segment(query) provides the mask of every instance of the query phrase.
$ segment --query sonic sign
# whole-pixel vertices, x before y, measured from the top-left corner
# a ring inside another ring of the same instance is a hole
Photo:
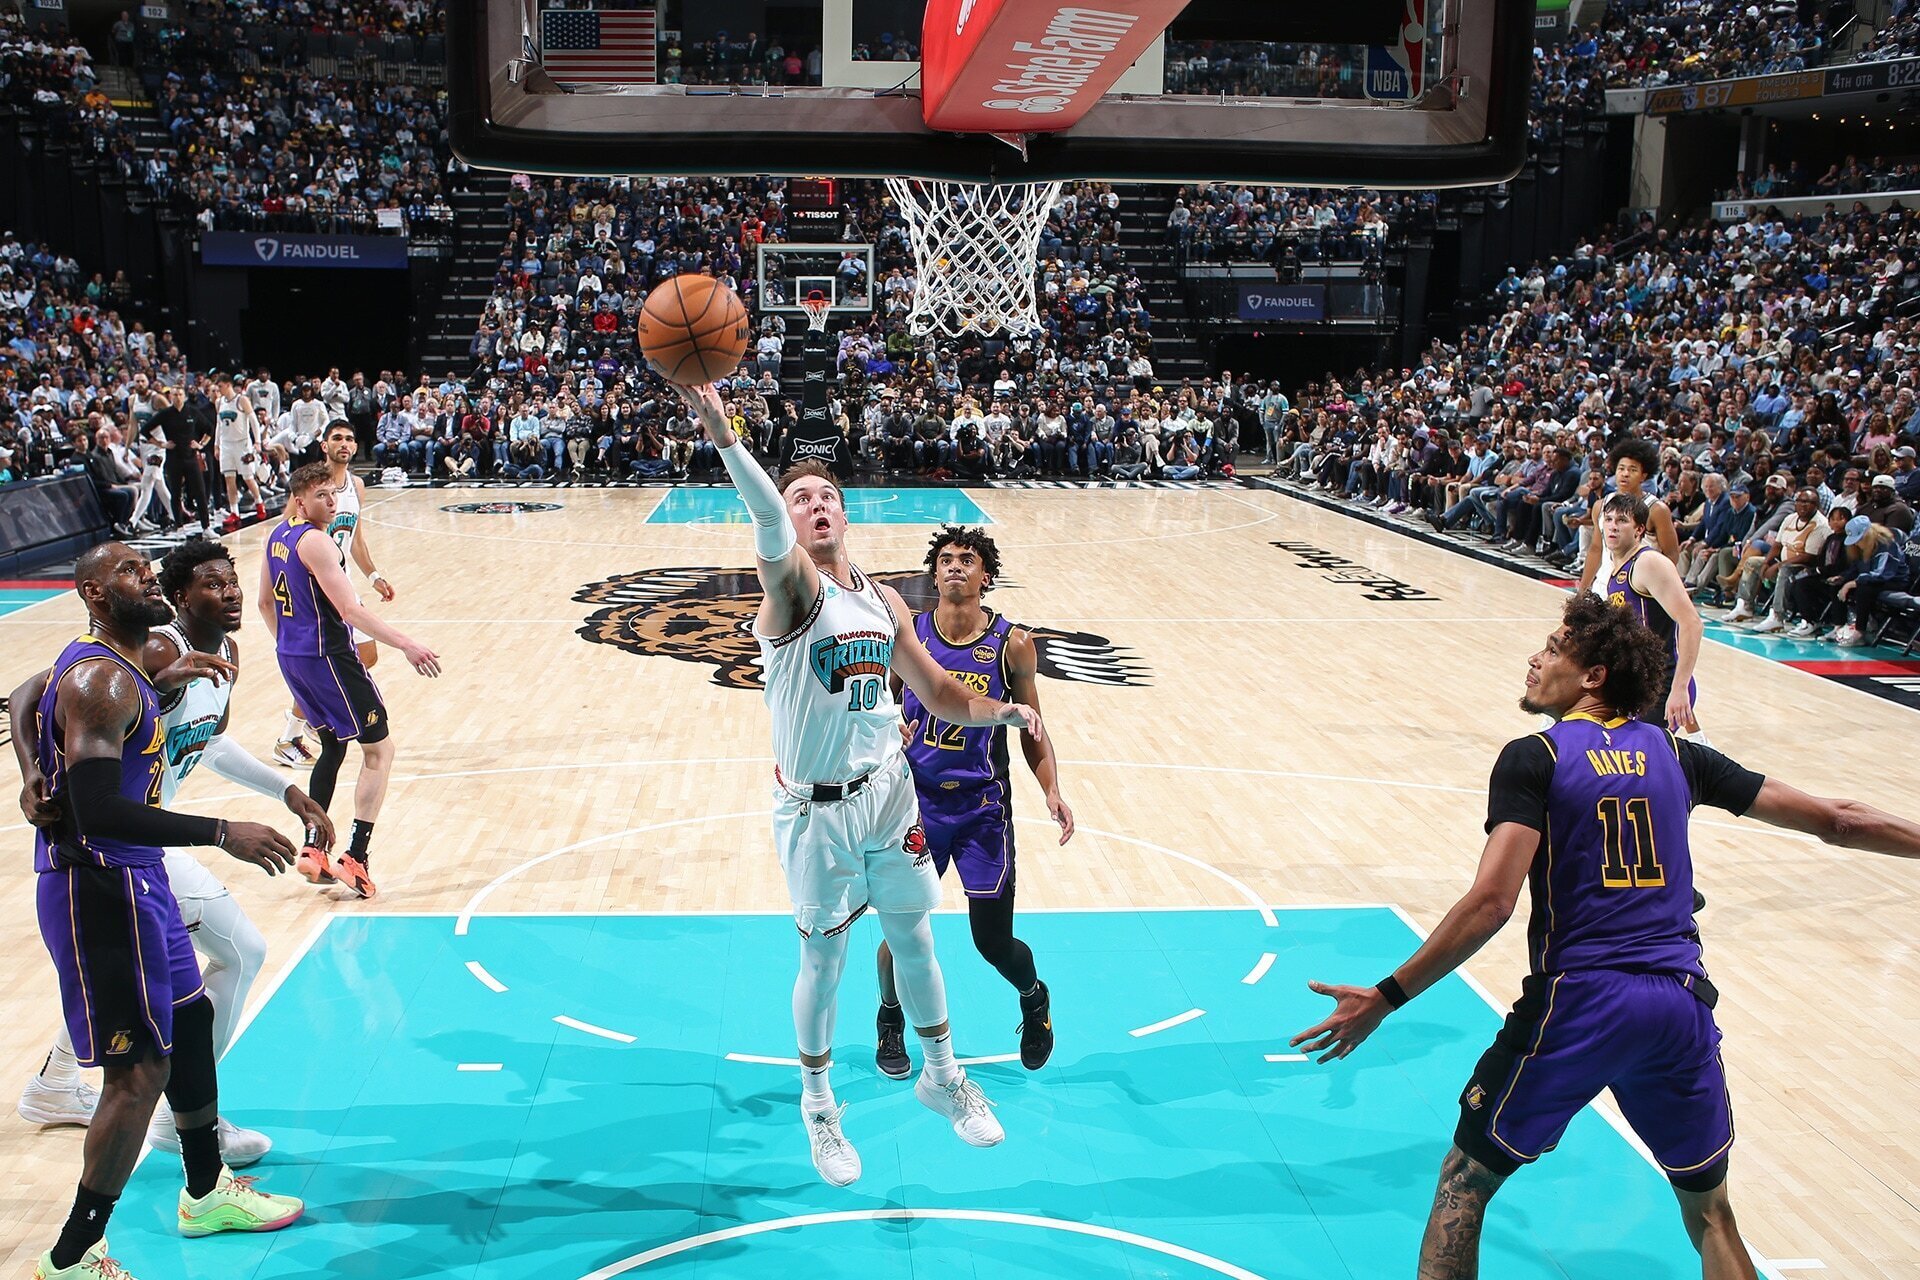
[[[1425,64],[1427,0],[1406,0],[1399,41],[1391,45],[1368,46],[1364,82],[1365,95],[1371,99],[1386,101],[1416,102],[1423,96],[1425,89]]]

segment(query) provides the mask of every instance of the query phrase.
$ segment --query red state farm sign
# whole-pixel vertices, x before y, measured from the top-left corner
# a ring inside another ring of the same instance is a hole
[[[923,31],[921,72],[924,122],[931,128],[954,132],[1019,133],[1060,131],[1074,125],[1167,28],[1186,5],[1186,0],[1110,0],[1099,7],[1061,5],[1057,0],[929,0]]]

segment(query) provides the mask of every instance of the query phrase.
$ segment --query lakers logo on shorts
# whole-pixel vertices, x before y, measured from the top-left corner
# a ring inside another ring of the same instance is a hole
[[[377,709],[368,711],[365,723],[367,727],[371,727],[377,724],[380,717]]]
[[[110,1036],[106,1053],[111,1056],[124,1055],[130,1052],[132,1045],[132,1034],[128,1031],[116,1031]]]
[[[902,848],[913,860],[915,867],[923,865],[931,858],[923,826],[916,822],[908,831],[903,839]]]
[[[1483,1105],[1486,1098],[1485,1091],[1478,1083],[1471,1084],[1467,1092],[1466,1101],[1469,1108],[1478,1111]]]

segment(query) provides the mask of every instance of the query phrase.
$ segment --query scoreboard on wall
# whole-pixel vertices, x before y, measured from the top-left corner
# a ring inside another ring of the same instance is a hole
[[[838,196],[838,180],[833,178],[795,178],[788,181],[786,203],[790,234],[796,239],[837,239],[841,229],[842,217]]]

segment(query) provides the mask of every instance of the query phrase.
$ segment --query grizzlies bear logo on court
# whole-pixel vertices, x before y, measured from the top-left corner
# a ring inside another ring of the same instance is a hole
[[[581,588],[573,599],[597,606],[577,631],[581,638],[637,654],[711,666],[715,685],[759,690],[763,683],[752,625],[763,592],[753,571],[706,566],[664,568],[616,576]],[[1035,640],[1038,673],[1056,680],[1140,688],[1151,683],[1151,673],[1133,652],[1101,635],[1038,626],[1025,628]],[[939,599],[931,577],[921,570],[869,574],[870,579],[894,587],[915,611],[932,608]],[[1001,589],[1018,589],[1005,580],[997,584]]]

